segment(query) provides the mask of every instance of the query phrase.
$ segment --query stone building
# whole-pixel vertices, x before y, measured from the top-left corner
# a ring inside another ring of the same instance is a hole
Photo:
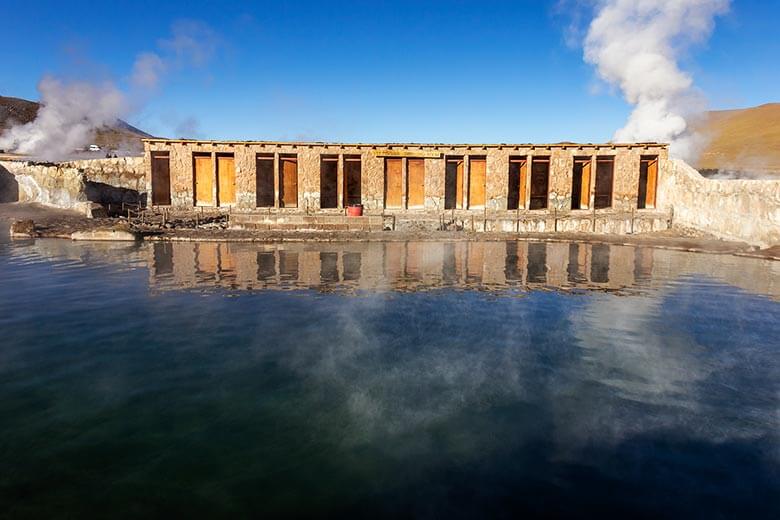
[[[495,144],[467,145],[421,144],[347,144],[288,142],[208,141],[149,139],[144,141],[147,188],[151,205],[178,208],[229,208],[234,212],[341,214],[346,206],[362,204],[366,215],[441,213],[508,215],[567,215],[653,211],[656,207],[656,189],[668,165],[668,145],[657,143],[613,144]]]

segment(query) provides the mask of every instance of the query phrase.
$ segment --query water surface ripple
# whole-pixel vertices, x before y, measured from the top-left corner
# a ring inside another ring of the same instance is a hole
[[[599,244],[512,242],[392,242],[266,245],[214,243],[111,244],[5,240],[0,248],[0,511],[9,516],[336,515],[451,517],[539,515],[581,517],[597,515],[775,518],[780,514],[780,362],[780,263],[754,259]]]

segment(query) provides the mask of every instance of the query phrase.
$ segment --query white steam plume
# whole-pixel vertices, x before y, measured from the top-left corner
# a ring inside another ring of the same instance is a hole
[[[110,82],[97,85],[81,82],[66,84],[52,77],[46,76],[40,81],[38,88],[41,94],[41,105],[35,120],[24,124],[13,126],[0,136],[0,148],[12,150],[46,160],[53,160],[71,155],[76,148],[81,147],[90,142],[97,128],[114,125],[118,119],[126,113],[127,103],[124,94]]]
[[[671,143],[671,154],[689,160],[695,156],[698,140],[690,128],[688,118],[704,110],[705,104],[702,96],[693,86],[693,77],[678,67],[678,57],[688,46],[706,40],[712,32],[715,17],[728,11],[730,0],[605,0],[598,4],[597,13],[590,25],[584,43],[584,59],[597,67],[598,75],[609,84],[619,87],[625,98],[634,108],[626,125],[615,133],[614,139],[619,142],[659,141]]]
[[[82,81],[67,82],[48,76],[44,77],[38,85],[41,106],[34,121],[13,126],[0,135],[0,149],[10,150],[44,160],[60,160],[72,156],[75,150],[93,142],[98,129],[114,126],[118,120],[127,116],[133,108],[138,108],[148,96],[156,90],[165,75],[173,70],[188,67],[200,67],[206,65],[215,53],[218,43],[217,35],[204,23],[192,20],[179,20],[172,25],[170,38],[157,41],[158,52],[142,52],[137,55],[129,78],[130,90],[127,94],[111,81],[95,84]]]

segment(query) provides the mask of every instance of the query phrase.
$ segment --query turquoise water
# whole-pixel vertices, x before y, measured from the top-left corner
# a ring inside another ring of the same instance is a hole
[[[201,515],[489,517],[606,515],[770,518],[780,514],[779,396],[780,264],[752,259],[607,245],[494,242],[451,243],[239,244],[87,244],[56,240],[6,241],[0,247],[0,516],[141,516]]]

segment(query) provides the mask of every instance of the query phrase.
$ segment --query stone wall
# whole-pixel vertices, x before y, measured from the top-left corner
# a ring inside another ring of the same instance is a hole
[[[84,172],[86,194],[90,201],[98,202],[102,204],[119,204],[123,202],[133,204],[144,204],[146,200],[146,175],[143,156],[74,161],[62,163],[62,166],[75,168]]]
[[[715,180],[702,177],[698,172],[681,160],[668,160],[666,166],[662,166],[665,174],[660,176],[658,190],[659,207],[673,210],[673,223],[707,232],[724,239],[739,240],[761,247],[765,247],[780,244],[780,180]]]
[[[71,209],[86,212],[90,204],[85,193],[85,186],[84,175],[78,168],[57,164],[39,164],[16,161],[0,161],[0,171],[5,175],[13,175],[15,185],[11,188],[17,190],[16,194],[9,193],[8,201],[33,202],[65,209]]]
[[[146,191],[146,173],[143,166],[143,157],[126,157],[122,158],[72,161],[56,164],[19,161],[0,161],[0,202],[34,202],[65,209],[72,209],[86,212],[94,201],[102,204],[123,202],[134,203],[143,202]]]

